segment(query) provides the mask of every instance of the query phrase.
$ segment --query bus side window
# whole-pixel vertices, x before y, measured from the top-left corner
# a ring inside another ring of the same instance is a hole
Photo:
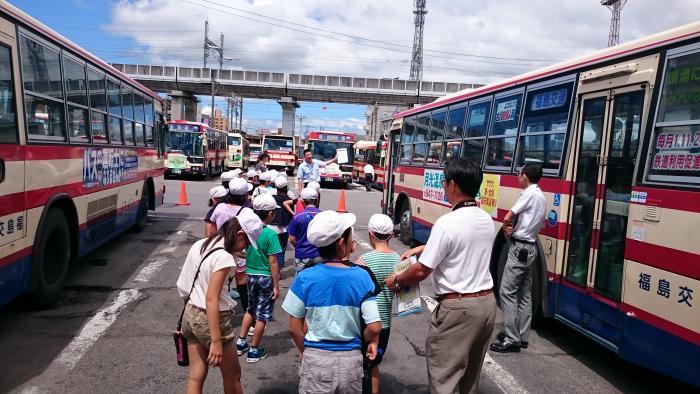
[[[18,132],[16,120],[16,115],[14,97],[14,92],[10,48],[4,46],[0,46],[0,143],[18,143]]]

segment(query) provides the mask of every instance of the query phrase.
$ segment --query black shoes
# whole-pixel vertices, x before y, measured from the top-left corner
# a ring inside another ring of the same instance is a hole
[[[520,352],[521,348],[519,345],[511,343],[497,342],[496,343],[492,343],[490,346],[490,350],[494,352],[503,353],[515,353]]]
[[[497,337],[498,343],[491,344],[491,350],[498,352],[519,352],[520,349],[527,349],[529,344],[528,342],[521,342],[520,345],[511,344],[507,345],[505,343],[506,336],[505,333],[498,333],[496,339]],[[505,350],[506,348],[510,349],[512,347],[518,347],[518,350]]]

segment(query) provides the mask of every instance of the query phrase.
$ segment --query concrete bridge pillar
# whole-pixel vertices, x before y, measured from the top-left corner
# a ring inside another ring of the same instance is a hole
[[[171,99],[170,112],[170,121],[179,120],[190,121],[195,122],[199,121],[198,116],[198,109],[197,105],[199,101],[192,92],[172,90],[169,94]]]
[[[282,116],[282,134],[284,135],[295,136],[295,116],[296,108],[300,108],[297,102],[293,97],[281,97],[278,101],[282,108],[283,113]]]

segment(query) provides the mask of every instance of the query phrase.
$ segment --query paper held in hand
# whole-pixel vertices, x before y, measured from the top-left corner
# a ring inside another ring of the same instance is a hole
[[[405,316],[422,312],[420,289],[419,285],[412,287],[405,287],[396,295],[397,303],[397,316]],[[418,262],[415,256],[411,256],[397,264],[394,269],[395,273],[399,274],[409,268],[411,264]]]
[[[337,155],[338,160],[337,161],[338,164],[345,164],[349,162],[348,153],[347,148],[338,148],[340,149],[336,149]]]

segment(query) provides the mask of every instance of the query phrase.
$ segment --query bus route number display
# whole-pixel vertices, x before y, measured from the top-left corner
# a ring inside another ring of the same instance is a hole
[[[138,153],[135,149],[115,148],[86,148],[84,152],[83,169],[83,187],[88,188],[95,188],[119,183],[137,178],[138,174]]]

